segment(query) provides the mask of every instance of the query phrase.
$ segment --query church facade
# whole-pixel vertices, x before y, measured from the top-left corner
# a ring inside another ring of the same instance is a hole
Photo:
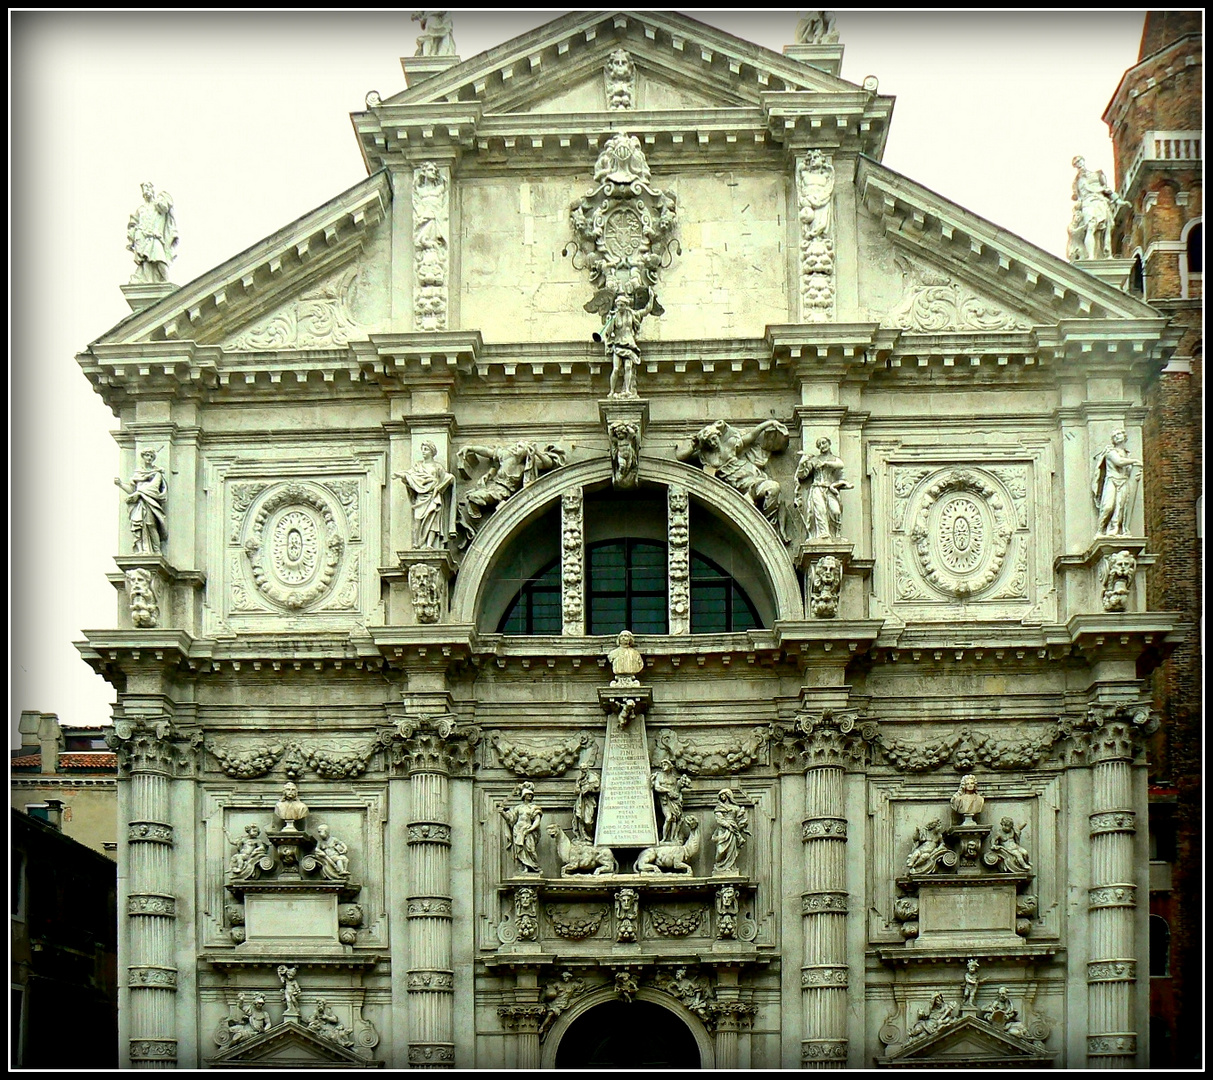
[[[184,287],[168,283],[170,206],[131,229],[161,233],[126,291],[133,313],[79,356],[82,369],[121,421],[123,552],[117,556],[118,628],[88,632],[83,657],[118,689],[112,744],[119,759],[121,1055],[130,1067],[1136,1067],[1148,1063],[1146,738],[1155,727],[1149,676],[1183,634],[1180,616],[1147,608],[1142,443],[1147,390],[1179,344],[1165,317],[1088,267],[1059,260],[881,165],[893,99],[838,78],[842,52],[827,12],[808,20],[782,56],[674,13],[577,12],[462,62],[443,16],[428,15],[402,91],[352,116],[369,178]]]

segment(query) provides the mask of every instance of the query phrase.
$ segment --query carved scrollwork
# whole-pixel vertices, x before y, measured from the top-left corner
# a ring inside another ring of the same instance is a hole
[[[351,269],[333,277],[302,294],[298,300],[274,313],[224,346],[227,350],[249,352],[277,350],[341,347],[366,333],[356,320],[358,269]]]
[[[938,272],[900,255],[895,258],[905,277],[905,290],[901,302],[880,320],[883,326],[926,333],[958,331],[981,332],[1030,330],[1030,323],[1021,316],[1007,310]]]
[[[230,542],[234,544],[239,543],[241,531],[247,513],[256,499],[269,485],[265,482],[237,482],[230,485],[231,510],[230,514],[231,526]]]
[[[275,741],[257,744],[238,750],[211,739],[207,739],[206,748],[214,756],[225,775],[239,779],[254,779],[266,775],[280,759],[284,751],[284,744]]]
[[[582,940],[596,934],[603,920],[609,912],[609,907],[603,906],[586,912],[574,913],[570,907],[561,905],[547,905],[545,911],[556,935],[569,940]]]
[[[713,776],[729,775],[747,768],[762,757],[771,738],[770,727],[761,727],[732,732],[724,735],[697,734],[693,740],[685,740],[672,729],[664,728],[659,730],[654,740],[658,757],[669,757],[676,770],[692,775]]]
[[[593,740],[592,733],[586,729],[567,739],[559,742],[548,741],[536,744],[522,744],[509,741],[499,732],[492,732],[489,740],[504,767],[518,776],[531,778],[563,775],[579,758],[582,752]]]

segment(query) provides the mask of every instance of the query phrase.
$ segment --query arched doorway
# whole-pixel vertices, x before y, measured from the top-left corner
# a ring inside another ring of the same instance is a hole
[[[697,1069],[701,1066],[701,1053],[694,1034],[674,1012],[650,1001],[638,1000],[630,1002],[611,1000],[592,1007],[573,1020],[560,1039],[555,1058],[556,1069],[603,1068]]]

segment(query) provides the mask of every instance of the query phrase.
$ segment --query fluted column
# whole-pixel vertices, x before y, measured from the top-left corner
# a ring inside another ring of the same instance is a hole
[[[173,775],[176,733],[167,719],[157,718],[117,719],[107,741],[117,754],[124,793],[127,881],[126,907],[128,948],[121,961],[126,967],[129,1018],[126,1025],[130,1066],[139,1069],[176,1068],[177,1059],[176,998],[179,975],[175,964],[176,898],[172,862],[174,831],[170,819],[169,786]]]
[[[1139,953],[1135,933],[1137,890],[1134,869],[1135,816],[1132,793],[1132,761],[1134,754],[1134,728],[1148,722],[1148,708],[1092,706],[1091,715],[1093,729],[1088,750],[1092,773],[1092,811],[1090,817],[1091,878],[1088,897],[1090,936],[1089,962],[1087,966],[1088,1000],[1087,1058],[1090,1068],[1134,1068],[1137,1054],[1136,980]]]
[[[409,782],[409,810],[407,820],[409,855],[409,890],[406,900],[408,927],[409,967],[407,973],[409,1012],[409,1063],[411,1068],[453,1068],[455,1064],[454,1023],[454,977],[452,953],[453,909],[450,866],[451,820],[449,780],[454,763],[468,748],[468,732],[444,718],[435,722],[403,720],[399,727],[406,757]]]
[[[847,826],[844,791],[847,760],[854,756],[856,739],[851,735],[853,723],[828,714],[801,718],[798,725],[804,733],[805,772],[805,816],[801,827],[804,850],[804,890],[802,894],[803,954],[801,973],[803,1019],[802,1068],[845,1068],[848,1049],[846,1021],[848,976],[846,944],[847,899],[846,860]]]

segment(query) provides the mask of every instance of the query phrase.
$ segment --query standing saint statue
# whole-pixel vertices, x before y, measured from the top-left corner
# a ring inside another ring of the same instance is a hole
[[[1103,170],[1088,169],[1082,156],[1075,156],[1071,162],[1077,171],[1073,184],[1072,195],[1075,207],[1070,229],[1075,255],[1081,252],[1081,259],[1112,258],[1111,240],[1117,211],[1123,200],[1111,187]]]
[[[179,238],[174,216],[171,196],[162,190],[158,195],[150,181],[140,185],[144,201],[130,216],[127,229],[127,247],[133,254],[137,269],[130,279],[130,284],[167,282],[168,264],[174,259]]]
[[[662,815],[662,825],[660,842],[680,843],[679,829],[683,816],[683,791],[690,786],[690,779],[685,775],[676,771],[671,760],[667,758],[662,760],[652,774],[652,787],[658,798],[658,805]]]
[[[573,817],[573,830],[578,839],[592,843],[600,788],[600,781],[597,773],[581,765],[575,787],[576,798]]]
[[[1097,511],[1097,535],[1129,535],[1129,519],[1136,487],[1133,469],[1142,467],[1142,462],[1126,452],[1127,435],[1123,429],[1112,432],[1110,444],[1093,456],[1092,493]]]
[[[421,460],[414,463],[408,471],[393,474],[394,478],[400,479],[408,490],[413,512],[412,540],[414,548],[440,550],[445,547],[447,535],[454,530],[445,494],[454,485],[454,477],[437,460],[437,449],[434,443],[427,440],[420,445]]]
[[[722,789],[718,794],[718,800],[714,810],[716,825],[711,838],[715,846],[715,856],[712,875],[724,875],[734,873],[740,850],[746,843],[749,835],[748,813],[737,801],[731,789]]]
[[[129,520],[135,554],[160,554],[168,537],[166,510],[167,484],[163,469],[155,464],[157,451],[149,448],[141,452],[142,468],[133,474],[128,484],[119,478],[114,478],[114,484],[127,493],[126,502],[130,505]]]
[[[416,56],[456,56],[456,50],[452,22],[447,11],[420,11],[412,13],[411,20],[419,23],[422,33],[416,39]]]
[[[525,872],[540,873],[541,869],[537,854],[537,843],[543,810],[534,801],[534,786],[527,781],[520,785],[518,792],[521,801],[515,807],[501,807],[500,812],[510,829],[506,837],[506,846],[515,860]]]
[[[609,388],[609,397],[614,398],[634,398],[638,396],[635,384],[635,375],[640,356],[636,337],[643,319],[651,313],[661,314],[656,309],[656,296],[651,290],[641,290],[647,292],[647,298],[640,307],[635,307],[632,296],[626,291],[620,291],[615,297],[612,308],[599,335],[605,346],[606,354],[612,363]]]
[[[842,510],[840,495],[841,490],[853,488],[853,484],[843,478],[843,460],[831,451],[831,439],[823,437],[816,441],[817,455],[803,455],[796,471],[796,481],[808,485],[807,491],[797,495],[797,504],[801,510],[806,530],[806,538],[810,540],[837,540],[842,538],[841,528]]]

